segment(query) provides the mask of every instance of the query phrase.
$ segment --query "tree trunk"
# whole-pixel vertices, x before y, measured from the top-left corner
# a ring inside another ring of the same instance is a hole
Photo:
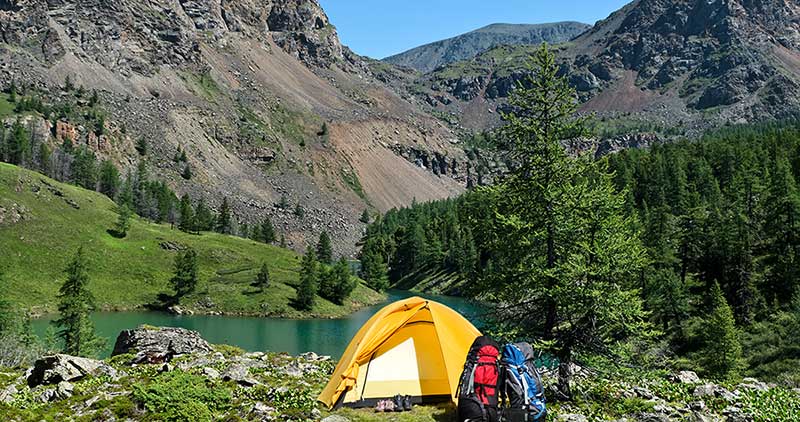
[[[557,383],[558,395],[557,400],[570,401],[572,400],[571,384],[572,372],[572,358],[570,350],[563,350],[559,355],[558,379]]]

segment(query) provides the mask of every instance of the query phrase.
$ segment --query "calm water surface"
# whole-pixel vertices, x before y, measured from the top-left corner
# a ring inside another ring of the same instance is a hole
[[[161,326],[181,327],[200,332],[205,339],[214,344],[228,344],[237,346],[249,351],[263,351],[286,352],[294,355],[309,351],[338,358],[344,351],[353,335],[376,312],[388,303],[415,295],[419,295],[444,304],[459,312],[480,328],[480,317],[483,310],[480,305],[462,298],[412,293],[405,291],[389,291],[389,297],[386,303],[366,308],[343,319],[294,320],[271,318],[256,318],[213,316],[178,316],[156,312],[132,312],[98,313],[92,316],[96,329],[101,336],[108,338],[108,346],[105,356],[109,356],[117,336],[122,330],[135,328],[142,324]],[[50,319],[41,319],[33,322],[35,332],[43,336],[49,325]]]

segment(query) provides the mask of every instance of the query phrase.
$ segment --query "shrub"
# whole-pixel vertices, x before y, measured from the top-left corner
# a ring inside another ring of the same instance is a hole
[[[144,406],[147,411],[152,413],[154,419],[167,421],[212,421],[217,413],[225,411],[230,407],[232,399],[232,392],[221,383],[210,381],[203,377],[190,374],[178,370],[157,375],[148,385],[133,385],[133,396],[134,400]]]

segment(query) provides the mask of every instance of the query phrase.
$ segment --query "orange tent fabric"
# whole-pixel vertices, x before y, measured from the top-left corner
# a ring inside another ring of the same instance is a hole
[[[428,397],[449,397],[454,400],[464,362],[470,346],[480,333],[470,322],[453,310],[439,303],[418,297],[414,297],[390,304],[379,311],[361,328],[352,340],[339,362],[329,382],[319,397],[319,401],[331,408],[338,405],[355,405],[393,396],[397,394],[413,396],[424,401]]]

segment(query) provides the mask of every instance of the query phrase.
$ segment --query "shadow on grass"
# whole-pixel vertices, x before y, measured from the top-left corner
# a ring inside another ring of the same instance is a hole
[[[144,305],[145,308],[152,311],[167,311],[171,307],[179,304],[179,299],[177,296],[164,293],[159,293],[155,301]]]
[[[112,229],[107,229],[106,232],[111,236],[118,239],[122,239],[126,237],[127,235],[127,233],[122,233]]]

